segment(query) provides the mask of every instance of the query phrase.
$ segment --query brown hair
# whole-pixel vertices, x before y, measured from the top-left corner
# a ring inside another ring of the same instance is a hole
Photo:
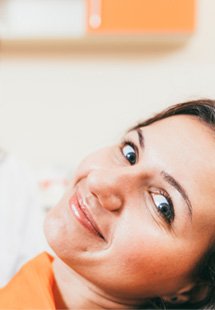
[[[214,242],[201,261],[195,269],[195,275],[196,282],[198,287],[207,287],[208,291],[207,295],[203,300],[196,302],[191,298],[189,302],[179,304],[171,303],[167,303],[159,298],[153,299],[149,304],[144,306],[144,307],[152,309],[206,309],[215,309],[215,242]],[[190,101],[174,105],[149,118],[144,121],[139,123],[131,129],[138,129],[136,128],[147,126],[158,121],[172,116],[181,115],[190,115],[195,117],[206,125],[211,128],[213,133],[215,133],[215,100],[203,99],[198,100]],[[193,293],[194,297],[196,289],[194,287]]]

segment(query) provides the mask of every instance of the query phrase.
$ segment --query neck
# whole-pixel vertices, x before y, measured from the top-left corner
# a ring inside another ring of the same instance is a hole
[[[124,303],[122,300],[117,300],[113,297],[100,290],[91,283],[78,274],[73,270],[61,261],[60,259],[56,258],[53,264],[55,279],[55,284],[53,290],[55,301],[56,309],[72,309],[70,310],[79,309],[134,309],[134,305]]]

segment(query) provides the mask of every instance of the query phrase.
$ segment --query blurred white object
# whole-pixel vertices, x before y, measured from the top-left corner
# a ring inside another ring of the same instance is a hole
[[[0,21],[2,21],[0,25],[0,35],[4,38],[44,38],[49,37],[49,38],[82,36],[85,32],[86,25],[85,8],[85,0],[11,0],[7,0],[0,4],[0,11],[3,11]]]
[[[42,227],[43,218],[42,209],[39,202],[36,182],[29,168],[24,164],[11,156],[6,154],[0,150],[0,232],[1,251],[0,256],[0,286],[5,285],[14,274],[18,270],[22,264],[45,248],[45,240]]]

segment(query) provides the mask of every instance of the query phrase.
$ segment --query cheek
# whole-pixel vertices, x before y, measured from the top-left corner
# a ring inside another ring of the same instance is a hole
[[[144,277],[147,277],[147,274],[151,274],[152,270],[152,266],[154,268],[160,265],[162,248],[158,246],[158,242],[157,237],[153,238],[152,234],[146,226],[143,233],[141,227],[139,224],[140,230],[137,229],[138,225],[137,223],[135,228],[124,224],[124,229],[115,232],[115,238],[113,242],[112,246],[110,250],[111,260],[113,267],[121,270],[121,274],[130,279],[131,281],[140,278],[142,282]]]
[[[158,251],[158,246],[156,241],[152,240],[142,241],[142,243],[140,238],[140,240],[136,242],[135,241],[127,242],[124,244],[119,244],[117,249],[118,253],[118,263],[123,269],[124,273],[127,273],[133,277],[138,276],[142,272],[145,276],[152,273],[152,270],[156,269],[162,269],[162,262],[165,259],[161,253],[162,249],[161,247]],[[130,237],[128,240],[132,240]]]
[[[128,287],[133,288],[133,293],[137,292],[150,294],[159,293],[162,288],[166,292],[176,288],[179,285],[186,279],[191,269],[191,261],[188,255],[180,254],[186,252],[186,248],[177,243],[177,241],[162,232],[157,232],[148,228],[145,225],[144,230],[141,234],[137,234],[128,232],[121,236],[120,240],[117,240],[112,249],[112,256],[110,259],[112,267],[113,273],[120,274],[120,281],[126,283]]]

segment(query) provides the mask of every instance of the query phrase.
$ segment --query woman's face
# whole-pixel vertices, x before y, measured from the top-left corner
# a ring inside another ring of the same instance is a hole
[[[73,182],[60,202],[47,216],[45,224],[45,229],[48,241],[58,256],[78,273],[104,291],[115,296],[138,301],[142,298],[167,295],[173,294],[190,282],[193,268],[207,249],[214,235],[215,207],[215,188],[214,184],[215,172],[215,145],[213,135],[209,128],[193,117],[189,116],[174,116],[157,122],[153,124],[128,133],[123,138],[121,143],[98,151],[85,159],[78,168]]]

